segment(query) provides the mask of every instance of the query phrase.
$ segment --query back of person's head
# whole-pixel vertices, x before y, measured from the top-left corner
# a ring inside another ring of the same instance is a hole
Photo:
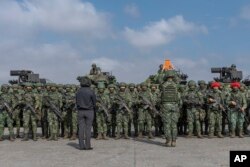
[[[83,77],[82,79],[81,77],[80,83],[81,87],[90,87],[91,83],[90,79],[87,77]]]

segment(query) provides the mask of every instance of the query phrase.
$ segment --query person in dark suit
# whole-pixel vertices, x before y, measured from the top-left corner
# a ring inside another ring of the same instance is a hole
[[[93,148],[92,149],[90,141],[91,139],[91,130],[94,117],[94,113],[96,104],[96,96],[94,92],[90,88],[91,83],[89,79],[86,77],[85,77],[80,80],[80,82],[81,88],[77,91],[76,96],[76,104],[78,112],[78,117],[79,137],[79,142],[80,150],[92,150]],[[85,142],[84,139],[84,135],[85,137]]]

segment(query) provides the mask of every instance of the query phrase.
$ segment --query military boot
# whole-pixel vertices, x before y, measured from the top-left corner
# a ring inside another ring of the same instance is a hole
[[[138,138],[143,138],[142,132],[139,132]]]
[[[235,138],[235,131],[232,131],[230,135],[230,138]]]
[[[57,134],[53,134],[53,139],[54,141],[58,141],[58,135]]]
[[[200,132],[197,134],[197,136],[198,138],[203,139],[203,137]]]
[[[127,132],[126,134],[125,132],[124,137],[124,139],[130,139]]]
[[[20,138],[20,129],[17,129],[16,136],[16,138]]]
[[[102,134],[100,133],[98,133],[98,135],[96,139],[97,140],[101,140],[102,138]]]
[[[210,139],[214,138],[214,133],[209,133],[208,136],[209,140]]]
[[[148,137],[149,139],[153,139],[154,138],[151,131],[150,133],[149,131]]]
[[[166,139],[166,144],[165,142],[166,147],[171,147],[171,140]]]
[[[15,140],[13,136],[14,135],[10,135],[9,140],[13,142],[14,140],[15,142]]]
[[[46,140],[50,141],[53,140],[53,134],[50,134],[50,137]]]
[[[33,135],[33,141],[37,141],[37,136],[35,132]]]
[[[64,132],[64,137],[62,138],[67,139],[68,139],[69,134],[67,133],[69,132]]]
[[[244,138],[243,131],[241,129],[239,132],[239,138]]]
[[[115,140],[117,140],[121,138],[121,137],[120,133],[118,133],[115,138]]]
[[[28,141],[29,140],[28,135],[29,134],[24,134],[24,139],[23,137],[22,141]]]
[[[4,138],[0,137],[0,141],[3,141],[3,139]]]
[[[220,133],[222,132],[218,132],[217,137],[220,138],[224,138],[224,136]]]
[[[192,132],[188,132],[188,136],[187,134],[186,138],[192,138],[193,136]]]
[[[176,140],[173,140],[171,145],[172,147],[176,147]]]
[[[73,133],[70,139],[71,140],[76,140],[77,136],[76,138],[76,133]]]
[[[105,140],[109,140],[107,136],[106,137],[106,133],[103,133],[103,139]]]

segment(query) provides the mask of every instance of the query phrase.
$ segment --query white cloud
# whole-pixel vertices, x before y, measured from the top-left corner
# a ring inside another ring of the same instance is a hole
[[[240,18],[247,20],[250,20],[250,5],[246,6],[244,6],[241,10],[240,14]]]
[[[138,18],[140,15],[140,13],[138,7],[134,4],[129,4],[125,6],[124,11],[126,14],[134,18]]]
[[[19,32],[20,30],[15,29],[20,29],[24,31],[27,29],[30,31],[37,31],[41,30],[46,31],[50,31],[58,33],[73,33],[96,36],[102,36],[107,33],[110,29],[109,24],[109,17],[104,13],[97,11],[91,3],[87,2],[83,2],[80,0],[26,0],[19,2],[15,1],[3,0],[0,3],[0,21],[2,29],[12,27],[13,32]]]
[[[194,23],[186,21],[182,16],[176,16],[167,20],[163,19],[159,21],[150,23],[150,24],[144,27],[140,30],[134,30],[130,28],[126,27],[123,33],[128,42],[134,46],[140,48],[150,48],[169,43],[171,41],[181,34],[188,34],[194,32],[198,32],[207,33],[207,29],[205,26],[201,25],[195,25]]]

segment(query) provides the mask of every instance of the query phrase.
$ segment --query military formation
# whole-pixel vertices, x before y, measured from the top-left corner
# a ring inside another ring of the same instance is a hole
[[[98,140],[107,140],[111,138],[118,140],[122,138],[127,139],[132,137],[153,139],[155,137],[165,138],[167,147],[176,147],[177,136],[180,135],[190,138],[196,137],[201,139],[205,137],[212,138],[216,137],[221,138],[228,136],[232,138],[237,136],[241,138],[248,135],[250,96],[250,88],[242,83],[235,81],[226,84],[214,81],[207,83],[201,80],[197,83],[191,80],[184,84],[180,82],[178,74],[175,70],[171,70],[163,71],[161,65],[157,74],[149,77],[146,81],[140,84],[117,82],[107,82],[104,80],[99,80],[91,85],[91,89],[95,91],[97,99],[97,104],[95,110],[95,118],[93,126],[93,136]],[[9,140],[13,141],[17,138],[22,138],[22,141],[27,141],[31,137],[35,142],[38,138],[50,140],[57,140],[60,138],[75,140],[78,132],[77,125],[77,112],[75,102],[75,94],[79,87],[76,85],[60,85],[52,83],[40,84],[42,83],[29,83],[25,82],[20,84],[2,84],[0,94],[0,141],[4,140],[4,127],[8,127],[9,133]],[[101,75],[101,69],[94,64],[90,72],[90,76]],[[37,128],[41,126],[42,132],[38,137]],[[21,136],[20,129],[22,126],[24,130]],[[13,128],[16,128],[15,134]]]

